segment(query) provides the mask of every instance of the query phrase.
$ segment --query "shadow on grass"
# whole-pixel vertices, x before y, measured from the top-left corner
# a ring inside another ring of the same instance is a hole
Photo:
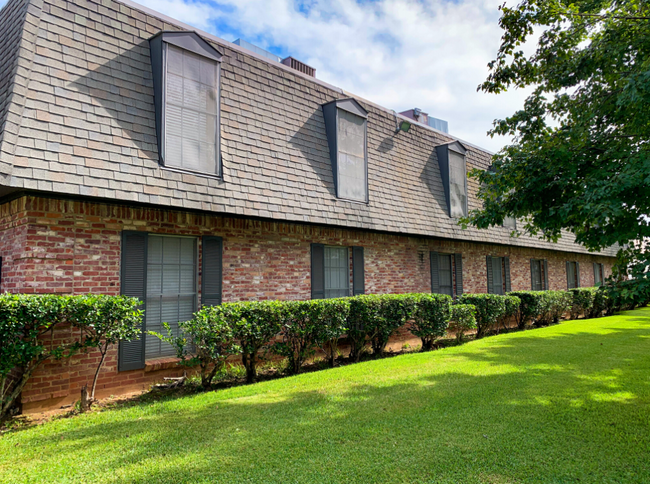
[[[56,432],[28,431],[12,436],[18,445],[11,460],[0,459],[0,469],[13,479],[48,482],[83,480],[95,482],[429,482],[646,482],[650,481],[650,338],[650,318],[628,318],[623,326],[595,323],[598,331],[581,331],[525,332],[481,346],[376,361],[331,372],[323,372],[220,392],[203,394],[90,416],[88,421],[65,422]]]

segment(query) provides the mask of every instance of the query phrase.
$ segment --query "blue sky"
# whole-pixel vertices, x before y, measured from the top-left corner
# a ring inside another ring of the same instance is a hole
[[[498,5],[504,0],[308,0],[302,1],[280,0],[139,0],[141,4],[229,41],[240,37],[282,57],[290,55],[316,68],[318,78],[391,109],[401,111],[418,107],[432,116],[448,120],[451,134],[495,152],[508,141],[502,138],[490,139],[486,133],[495,118],[508,116],[522,105],[525,93],[516,91],[497,96],[477,92],[476,88],[487,76],[487,63],[492,60],[499,45],[501,31],[498,27]]]

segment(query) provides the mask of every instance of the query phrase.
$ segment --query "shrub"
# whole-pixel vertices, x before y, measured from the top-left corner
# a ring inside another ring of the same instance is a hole
[[[594,295],[598,288],[573,288],[568,291],[571,295],[572,300],[570,309],[571,319],[577,319],[581,314],[585,317],[589,317],[592,311],[594,302]]]
[[[369,331],[374,331],[374,326],[370,324],[379,316],[380,305],[381,301],[380,296],[376,295],[361,295],[350,298],[350,309],[348,321],[348,337],[351,347],[349,357],[352,361],[358,362],[362,353],[363,353],[369,337],[374,337],[374,333],[369,334]]]
[[[506,330],[507,326],[507,323],[510,318],[515,317],[519,311],[521,301],[518,297],[513,295],[510,292],[508,295],[502,296],[506,299],[504,300],[505,306],[504,313],[499,317],[498,321]]]
[[[282,317],[283,303],[279,301],[253,301],[249,302],[226,303],[221,305],[224,311],[224,317],[234,332],[235,338],[241,348],[242,362],[246,370],[248,384],[255,382],[257,377],[256,366],[258,354],[280,330]]]
[[[455,332],[457,342],[461,343],[464,338],[465,332],[476,328],[476,307],[470,304],[453,304],[451,307],[451,312],[449,325],[449,329]]]
[[[127,341],[135,339],[140,335],[143,312],[137,308],[141,302],[136,298],[121,296],[93,295],[83,295],[68,297],[67,314],[68,322],[76,327],[81,328],[84,346],[97,348],[101,356],[93,380],[89,403],[94,402],[97,381],[107,353],[110,346],[118,344],[120,340]]]
[[[545,325],[558,323],[562,316],[572,308],[572,295],[567,291],[552,291],[543,291],[542,304],[542,313],[537,321],[537,325]]]
[[[338,343],[340,338],[347,330],[347,321],[350,311],[350,302],[348,298],[336,298],[338,299],[315,300],[311,302],[320,308],[317,329],[317,343],[327,355],[330,366],[334,367],[336,358],[338,351]]]
[[[118,296],[97,296],[17,295],[5,293],[0,298],[0,420],[7,416],[31,376],[38,367],[49,359],[58,360],[71,357],[82,349],[90,347],[106,348],[116,338],[133,336],[132,328],[141,324],[141,312],[134,308],[140,303],[135,299]],[[77,330],[73,332],[75,337],[62,340],[52,338],[46,345],[43,340],[44,336],[58,327],[69,324]],[[95,381],[104,359],[102,357],[95,377]]]
[[[515,315],[517,324],[519,329],[525,329],[529,322],[535,322],[543,313],[543,295],[544,291],[512,291],[509,295],[518,297],[520,301],[519,308]]]
[[[393,333],[407,322],[411,317],[415,302],[415,297],[411,294],[385,294],[380,296],[379,310],[376,318],[367,325],[370,329],[369,333],[371,343],[373,350],[373,355],[378,356],[383,356],[388,341]]]
[[[288,361],[287,371],[291,374],[298,374],[305,360],[314,355],[317,344],[318,325],[322,306],[315,301],[288,301],[283,303],[282,318],[280,330],[281,341],[274,343],[271,348],[274,353],[286,357]]]
[[[609,305],[609,295],[605,289],[601,285],[594,293],[594,299],[591,311],[590,312],[589,317],[593,318],[602,316],[604,311],[606,311]]]
[[[499,320],[506,312],[506,297],[501,295],[491,294],[466,294],[459,297],[457,300],[459,304],[471,304],[475,306],[476,310],[477,333],[476,338],[483,337],[490,329],[496,325]]]
[[[149,332],[172,345],[176,350],[181,365],[192,367],[200,366],[201,387],[206,388],[210,387],[216,374],[223,368],[226,360],[229,356],[239,353],[239,348],[234,341],[234,332],[226,317],[222,306],[205,307],[196,313],[190,321],[179,322],[180,336],[175,336],[168,323],[162,323],[166,330],[167,336],[154,332]],[[233,308],[229,314],[235,314],[237,308]]]
[[[413,321],[410,332],[422,339],[422,351],[427,351],[432,349],[434,344],[437,339],[445,335],[451,316],[452,299],[449,295],[435,294],[418,294],[413,296],[414,300],[414,305],[412,315]]]

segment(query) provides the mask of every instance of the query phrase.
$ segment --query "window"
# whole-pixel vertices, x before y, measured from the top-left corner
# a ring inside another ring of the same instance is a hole
[[[192,238],[159,236],[150,235],[148,239],[147,264],[147,289],[145,319],[145,331],[154,331],[165,334],[162,323],[167,322],[175,335],[179,334],[178,322],[190,320],[197,307],[197,266],[196,239]],[[146,334],[145,359],[176,356],[176,351],[170,344],[162,342],[159,338]]]
[[[323,106],[323,110],[333,171],[334,182],[338,198],[354,201],[368,202],[367,163],[367,111],[360,106],[358,102],[351,98],[331,102]]]
[[[449,152],[449,182],[450,204],[450,216],[453,218],[459,218],[467,215],[467,198],[466,175],[465,156],[451,150]]]
[[[364,277],[364,249],[360,247],[352,247],[352,261],[350,261],[350,248],[338,246],[327,246],[315,243],[311,245],[311,271],[312,299],[333,298],[351,296],[350,292],[354,295],[365,294]],[[350,288],[350,262],[352,262],[352,292]]]
[[[579,262],[566,261],[567,285],[568,289],[576,288],[580,288],[580,281]]]
[[[509,258],[507,257],[497,257],[487,256],[487,273],[488,293],[504,295],[504,294],[511,291],[510,269]]]
[[[138,339],[120,342],[118,356],[118,370],[125,371],[145,368],[145,359],[176,356],[174,349],[168,344],[148,335],[147,331],[165,332],[162,326],[163,322],[169,323],[173,333],[179,334],[179,322],[191,319],[198,306],[198,239],[192,237],[162,236],[135,231],[124,231],[122,235],[121,258],[121,294],[138,298],[142,303],[141,307],[144,311],[144,323]],[[201,246],[202,256],[201,293],[202,305],[207,306],[221,303],[222,273],[222,238],[214,236],[202,237]]]
[[[446,294],[453,297],[463,294],[462,263],[462,254],[447,254],[431,252],[430,257],[431,270],[432,290],[433,293]]]
[[[161,162],[164,166],[203,174],[220,175],[219,84],[221,54],[194,32],[162,32],[150,40],[156,114],[156,125],[160,158]]]
[[[165,157],[165,165],[205,173],[217,173],[217,117],[218,95],[218,63],[172,45],[166,44],[165,111],[164,117]]]
[[[439,288],[441,294],[447,294],[453,297],[453,288],[452,265],[452,258],[450,254],[439,254],[439,276],[440,284]]]
[[[345,297],[349,296],[349,252],[347,247],[325,247],[324,253],[325,293],[325,298],[330,298]]]
[[[444,188],[450,217],[455,218],[466,216],[468,211],[468,207],[466,165],[466,149],[459,141],[454,141],[436,147],[437,156]]]
[[[546,260],[536,259],[531,259],[531,289],[535,291],[548,290],[548,265]]]
[[[600,286],[604,281],[604,265],[601,263],[593,263],[594,273],[594,285],[596,286]]]

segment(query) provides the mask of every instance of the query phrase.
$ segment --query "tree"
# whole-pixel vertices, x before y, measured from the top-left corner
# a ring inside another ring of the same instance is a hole
[[[121,341],[130,341],[136,339],[141,331],[143,311],[137,309],[141,302],[136,298],[123,296],[89,295],[70,297],[67,319],[74,326],[81,329],[85,348],[94,347],[99,351],[101,356],[94,375],[90,397],[88,404],[94,403],[98,378],[106,358],[107,353],[111,346],[117,345]]]
[[[574,234],[577,242],[594,251],[618,245],[618,259],[613,273],[621,279],[626,273],[634,276],[634,284],[626,283],[624,290],[632,297],[647,298],[650,291],[650,276],[647,272],[650,255],[639,242],[650,236],[650,95],[650,6],[647,2],[602,0],[580,1],[566,4],[558,0],[525,0],[515,7],[501,6],[500,25],[504,32],[496,59],[489,64],[489,77],[478,89],[488,93],[501,93],[510,88],[532,88],[522,108],[506,119],[496,120],[490,135],[511,135],[513,141],[494,156],[492,170],[471,172],[480,182],[479,197],[485,203],[482,209],[472,211],[464,221],[480,228],[501,225],[505,217],[513,216],[522,222],[517,231],[556,241],[565,230]],[[523,53],[522,44],[539,34],[535,51],[530,54]]]

